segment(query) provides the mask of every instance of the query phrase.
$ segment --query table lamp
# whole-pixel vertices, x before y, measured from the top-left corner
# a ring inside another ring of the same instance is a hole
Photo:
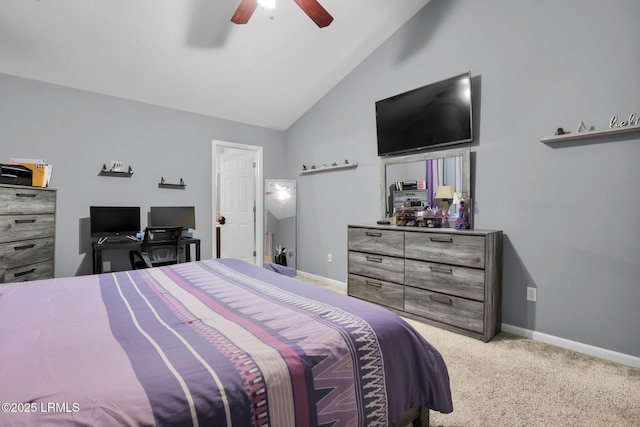
[[[449,208],[449,200],[454,198],[454,194],[453,187],[449,185],[443,185],[438,187],[436,193],[434,197],[436,199],[442,199],[442,210],[448,214]]]

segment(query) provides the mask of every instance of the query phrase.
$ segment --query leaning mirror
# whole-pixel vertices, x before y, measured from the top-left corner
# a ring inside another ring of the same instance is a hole
[[[265,210],[265,231],[266,231],[264,252],[265,256],[264,267],[292,277],[295,275],[296,267],[295,247],[296,243],[296,181],[279,179],[275,180],[267,179],[265,183],[265,198],[264,202]]]
[[[465,218],[472,228],[471,206],[470,149],[465,148],[427,152],[394,157],[380,157],[380,189],[381,199],[380,204],[381,218],[391,218],[396,207],[402,206],[409,200],[427,208],[436,207],[444,209],[449,215],[451,228],[460,215],[460,199],[466,200]]]

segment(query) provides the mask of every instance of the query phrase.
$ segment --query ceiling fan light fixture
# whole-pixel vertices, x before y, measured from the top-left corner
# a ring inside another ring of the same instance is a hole
[[[293,0],[308,16],[320,29],[331,24],[333,18],[317,0]],[[254,11],[259,4],[265,9],[271,8],[271,9],[275,8],[275,0],[242,0],[231,19],[231,22],[238,24],[247,24]],[[269,18],[274,19],[273,14]]]
[[[275,0],[258,0],[258,4],[264,8],[267,9],[274,9],[275,7]]]

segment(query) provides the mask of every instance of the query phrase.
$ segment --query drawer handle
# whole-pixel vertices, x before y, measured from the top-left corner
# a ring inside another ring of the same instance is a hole
[[[366,282],[367,285],[372,286],[377,288],[381,288],[382,286],[382,284],[377,282],[373,282],[368,280]]]
[[[369,261],[378,263],[382,263],[382,258],[369,256],[366,256],[366,260]]]
[[[430,295],[429,297],[431,301],[439,303],[448,305],[452,305],[452,301],[453,302],[451,298],[441,297],[433,295]]]
[[[451,237],[447,238],[437,237],[430,237],[430,240],[433,242],[446,243],[453,243],[453,239]]]
[[[16,219],[15,222],[17,224],[31,223],[35,223],[36,221],[36,219],[22,219],[20,220]]]
[[[14,247],[14,249],[15,251],[24,250],[32,248],[36,246],[35,244],[28,244],[30,245],[18,246]]]
[[[32,269],[25,271],[17,273],[14,274],[14,277],[18,277],[30,274],[36,271],[36,268],[32,268]]]
[[[37,194],[27,193],[16,193],[16,197],[26,197],[33,198],[37,197]]]
[[[450,269],[439,267],[429,266],[431,272],[446,274],[452,275],[453,274],[453,270],[449,268]]]
[[[382,237],[382,233],[380,232],[365,232],[365,235],[369,237]]]

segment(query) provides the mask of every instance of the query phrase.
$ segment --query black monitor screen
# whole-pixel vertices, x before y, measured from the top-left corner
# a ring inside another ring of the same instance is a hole
[[[140,207],[111,206],[90,206],[90,217],[91,237],[120,236],[135,236],[140,230]]]
[[[184,231],[188,231],[196,228],[195,219],[195,209],[192,205],[191,207],[151,207],[150,210],[149,225],[155,227],[182,226]]]

